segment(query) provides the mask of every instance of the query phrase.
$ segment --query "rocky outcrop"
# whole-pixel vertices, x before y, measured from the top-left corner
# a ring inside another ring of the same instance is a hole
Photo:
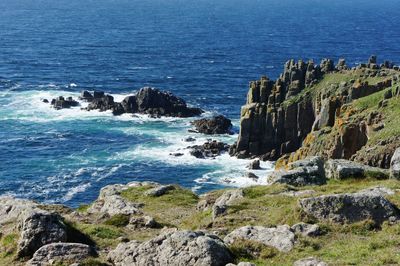
[[[305,213],[323,221],[329,221],[337,223],[351,223],[369,219],[379,224],[390,219],[391,220],[398,220],[400,212],[397,207],[387,200],[381,195],[377,193],[364,191],[366,192],[331,195],[326,195],[317,197],[302,199],[299,202],[301,208]]]
[[[45,211],[39,210],[32,210],[21,220],[18,226],[20,231],[20,237],[18,243],[18,250],[17,252],[19,257],[25,257],[33,255],[35,251],[41,247],[46,244],[66,241],[67,237],[67,234],[65,226],[61,220],[61,218],[58,214],[50,213]]]
[[[335,179],[340,180],[350,178],[365,178],[369,176],[379,179],[387,179],[389,176],[389,171],[385,169],[374,167],[367,166],[359,163],[353,162],[348,160],[338,159],[329,159],[325,164],[326,176],[330,179]]]
[[[167,116],[174,117],[187,117],[198,116],[203,112],[201,109],[197,108],[188,107],[185,101],[169,92],[163,91],[153,88],[146,87],[141,89],[134,95],[128,96],[121,102],[115,102],[113,96],[106,94],[97,92],[92,97],[87,94],[87,92],[83,92],[81,98],[89,99],[90,102],[86,110],[112,111],[114,115],[120,115],[124,113],[136,113],[147,114],[153,117]]]
[[[193,121],[192,123],[194,126],[197,132],[205,134],[230,134],[233,132],[231,131],[232,125],[231,120],[221,115],[210,118],[205,118]]]
[[[145,195],[154,197],[158,197],[163,195],[167,193],[168,191],[176,189],[175,188],[175,186],[171,185],[163,185],[159,186],[154,187],[156,188],[149,189],[149,190],[145,192]]]
[[[268,179],[268,183],[272,184],[277,183],[282,183],[291,185],[296,186],[317,185],[321,185],[326,183],[325,173],[324,168],[324,160],[320,157],[311,157],[301,160],[288,164],[287,170],[277,170],[271,173]]]
[[[301,234],[303,236],[313,237],[321,235],[321,231],[320,227],[316,224],[298,223],[291,227],[291,230],[295,233]]]
[[[235,230],[229,234],[224,238],[224,242],[231,244],[238,240],[249,240],[261,243],[267,246],[270,246],[275,248],[282,252],[287,252],[291,251],[294,245],[295,241],[295,237],[294,233],[290,229],[290,227],[286,225],[282,225],[277,227],[269,228],[261,226],[246,226],[239,228]]]
[[[43,246],[35,252],[31,260],[27,262],[26,266],[44,266],[53,265],[56,263],[63,263],[68,262],[69,264],[81,262],[83,260],[96,255],[96,252],[89,246],[84,244],[74,243],[55,243],[49,244]]]
[[[391,178],[392,177],[398,179],[400,179],[400,148],[397,148],[391,160],[390,169]]]
[[[162,234],[146,242],[142,243],[135,241],[119,244],[116,249],[109,253],[109,259],[115,266],[137,266],[146,265],[150,266],[163,265],[167,266],[178,265],[200,265],[223,266],[233,261],[233,257],[228,249],[225,245],[218,237],[200,232],[184,231],[175,231]]]
[[[212,140],[208,141],[202,145],[196,145],[187,147],[190,149],[190,154],[195,157],[201,159],[210,158],[214,158],[229,150],[229,145],[225,143],[217,141],[218,140]]]
[[[305,150],[301,154],[314,155],[323,155],[327,158],[336,158],[351,159],[368,141],[367,125],[363,121],[346,122],[336,120],[347,111],[343,107],[354,100],[391,87],[396,76],[392,70],[383,66],[371,68],[364,64],[357,68],[349,69],[342,58],[335,67],[332,60],[324,59],[320,65],[316,65],[311,61],[307,62],[290,60],[285,64],[284,71],[275,82],[263,76],[259,81],[251,82],[246,103],[241,110],[240,132],[237,142],[231,147],[230,154],[240,158],[259,157],[264,160],[275,160],[282,156],[296,151],[303,145],[309,133],[332,127],[337,123],[340,128],[332,137],[332,142],[324,147],[328,150],[321,153],[321,146],[316,151],[311,149]],[[370,77],[380,77],[379,81],[375,84],[368,83]],[[343,78],[341,82],[331,81],[329,77],[336,78],[338,74],[338,79]],[[348,76],[353,77],[361,78],[349,79]],[[323,79],[327,76],[328,83]],[[350,109],[348,115],[352,115]]]
[[[244,197],[242,189],[236,189],[234,190],[230,190],[223,193],[215,202],[212,208],[212,217],[214,221],[216,218],[225,214],[229,206],[233,204],[238,200]]]

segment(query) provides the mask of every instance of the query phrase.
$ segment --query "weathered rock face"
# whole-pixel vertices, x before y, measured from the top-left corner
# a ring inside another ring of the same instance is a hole
[[[231,130],[232,126],[231,120],[221,115],[211,118],[205,118],[194,121],[191,123],[194,125],[197,132],[205,134],[232,134]]]
[[[276,160],[282,155],[292,153],[299,149],[309,133],[334,126],[337,117],[344,113],[342,107],[354,100],[382,90],[392,86],[393,72],[387,71],[379,67],[375,69],[369,69],[366,64],[359,68],[351,70],[347,68],[342,58],[335,68],[332,60],[324,59],[317,67],[313,62],[293,61],[288,61],[285,65],[284,71],[275,82],[263,76],[259,81],[251,82],[246,104],[241,109],[240,133],[236,144],[231,147],[230,154],[240,158],[259,157],[264,160]],[[349,159],[368,142],[367,125],[358,121],[347,124],[340,123],[340,130],[330,146],[326,146],[331,150],[326,152],[328,158],[340,158]],[[333,72],[343,76],[357,73],[362,78],[355,80],[350,80],[339,83],[332,82],[327,85],[317,82],[326,75]],[[390,72],[392,76],[372,85],[368,84],[366,77],[378,76],[382,78]],[[314,151],[308,150],[307,155],[321,155]],[[382,106],[388,103],[383,101]]]
[[[351,194],[346,194],[328,195],[312,198],[301,199],[299,203],[304,212],[320,220],[330,221],[338,223],[351,223],[369,219],[379,224],[390,219],[397,220],[400,213],[396,206],[387,200],[379,193],[365,191]]]
[[[134,95],[128,96],[121,102],[115,102],[113,96],[106,94],[103,92],[96,92],[92,95],[87,92],[83,92],[81,98],[91,102],[86,109],[87,111],[94,110],[104,111],[111,110],[114,115],[120,115],[124,113],[137,113],[148,114],[155,117],[165,116],[180,117],[190,117],[199,115],[203,112],[201,109],[188,107],[185,101],[169,92],[166,92],[153,88],[146,87],[141,89]]]
[[[45,211],[34,210],[28,214],[20,221],[19,228],[21,233],[20,238],[18,242],[18,256],[21,257],[31,256],[37,250],[41,247],[46,244],[58,242],[66,241],[67,237],[66,229],[64,225],[61,221],[61,217],[57,214],[49,213]]]
[[[202,145],[196,145],[187,147],[191,149],[190,154],[195,157],[201,159],[210,158],[214,158],[219,155],[220,155],[224,152],[227,152],[229,149],[229,145],[225,143],[214,140],[212,141],[208,141]]]
[[[274,247],[275,248],[282,252],[289,252],[293,248],[295,240],[295,236],[294,234],[287,225],[279,226],[278,227],[268,228],[260,226],[245,226],[235,230],[229,234],[224,238],[224,242],[231,244],[236,240],[240,239],[256,241],[268,246]]]
[[[235,190],[230,190],[223,193],[215,202],[215,203],[212,208],[212,215],[213,219],[215,219],[219,216],[223,215],[227,211],[228,207],[234,203],[236,201],[242,198],[243,198],[243,190],[241,189],[237,189]]]
[[[321,231],[320,227],[316,224],[298,223],[291,227],[291,230],[294,232],[302,235],[305,236],[313,237],[321,235]]]
[[[369,176],[367,175],[372,175],[378,179],[387,179],[389,176],[389,171],[384,169],[373,167],[368,166],[358,163],[347,160],[341,159],[329,159],[325,164],[326,176],[330,179],[336,179],[340,180],[350,178],[364,178]]]
[[[223,266],[233,261],[233,257],[226,246],[218,237],[200,232],[184,231],[176,231],[163,234],[149,241],[142,243],[135,241],[119,244],[116,249],[109,254],[109,259],[115,266],[139,266],[143,265],[154,266],[160,265],[171,266],[182,266],[191,265],[204,266],[208,265],[213,266]]]
[[[268,183],[282,183],[289,184],[295,186],[317,185],[321,185],[326,183],[325,173],[324,168],[324,160],[320,157],[311,157],[301,160],[288,164],[288,170],[279,170],[272,172],[268,179]]]
[[[79,106],[79,102],[76,101],[71,97],[64,98],[63,96],[59,96],[58,98],[52,100],[51,103],[51,104],[54,108],[59,110],[60,109],[69,108]]]
[[[400,177],[400,148],[397,148],[391,160],[390,171],[392,177],[395,178],[399,179]]]
[[[89,246],[84,244],[74,243],[54,243],[43,246],[35,252],[31,260],[28,261],[26,265],[29,266],[41,266],[54,265],[55,262],[60,262],[77,263],[87,258],[96,255],[95,251]]]

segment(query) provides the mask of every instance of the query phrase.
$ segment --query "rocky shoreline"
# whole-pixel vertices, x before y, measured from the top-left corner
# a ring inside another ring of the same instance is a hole
[[[98,199],[91,204],[74,210],[62,205],[44,205],[31,201],[4,196],[0,197],[1,253],[0,262],[16,265],[112,265],[120,266],[137,265],[240,265],[282,265],[340,265],[353,257],[343,254],[342,262],[336,263],[337,258],[330,257],[334,243],[342,233],[356,242],[361,231],[373,240],[377,236],[386,238],[391,236],[385,231],[400,230],[400,193],[398,148],[397,157],[393,157],[390,170],[369,167],[349,161],[331,159],[326,161],[321,157],[312,157],[289,164],[286,169],[277,169],[270,177],[270,186],[256,186],[247,188],[216,190],[200,196],[177,185],[164,185],[153,182],[138,182],[105,186],[100,192]],[[398,248],[396,240],[389,248]]]

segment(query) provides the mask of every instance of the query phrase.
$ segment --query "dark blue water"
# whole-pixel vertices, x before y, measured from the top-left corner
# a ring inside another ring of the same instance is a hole
[[[86,89],[104,90],[120,97],[144,86],[152,86],[171,91],[184,98],[192,105],[199,106],[209,111],[206,115],[221,113],[231,118],[237,126],[240,109],[245,100],[248,82],[265,74],[275,79],[281,71],[283,63],[290,58],[316,59],[345,57],[350,65],[365,61],[372,54],[377,54],[381,60],[388,59],[400,63],[400,33],[398,25],[400,6],[397,0],[370,1],[264,0],[180,1],[175,0],[0,0],[0,192],[50,202],[64,203],[73,206],[93,200],[102,186],[112,183],[124,183],[135,180],[152,180],[164,183],[177,183],[200,192],[226,185],[243,185],[249,182],[243,178],[247,161],[238,160],[224,156],[216,160],[196,160],[186,153],[184,157],[174,158],[168,154],[188,146],[182,139],[190,135],[197,137],[200,144],[208,137],[186,133],[191,119],[149,119],[145,117],[114,117],[108,113],[85,112],[78,109],[57,111],[42,103],[41,99],[64,95],[77,96],[79,91]],[[232,143],[235,136],[219,136],[216,138]]]

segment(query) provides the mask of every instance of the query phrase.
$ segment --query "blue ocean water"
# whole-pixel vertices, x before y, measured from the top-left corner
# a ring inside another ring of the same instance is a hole
[[[250,180],[243,178],[248,161],[240,160],[224,155],[214,160],[200,160],[190,156],[185,149],[189,144],[182,140],[188,136],[197,137],[196,143],[203,143],[208,137],[187,132],[191,119],[151,119],[143,116],[133,117],[129,116],[113,117],[110,113],[86,112],[78,108],[56,111],[40,101],[61,95],[77,97],[81,90],[102,90],[115,95],[119,99],[143,86],[151,86],[171,91],[187,100],[189,104],[208,110],[205,116],[220,113],[232,119],[237,130],[240,108],[245,101],[248,82],[266,74],[274,79],[278,76],[285,61],[291,58],[316,59],[345,57],[350,65],[365,61],[372,54],[377,54],[381,60],[388,59],[400,63],[400,32],[397,25],[400,12],[398,0],[358,0],[352,1],[288,0],[58,0],[0,0],[0,194],[10,194],[51,203],[61,203],[73,206],[89,202],[96,198],[101,187],[113,183],[124,183],[136,180],[151,180],[163,183],[178,183],[200,193],[223,186],[239,186],[249,184]],[[235,140],[234,136],[215,136],[215,138],[231,143]],[[266,163],[259,175],[263,177],[272,165]],[[186,155],[176,158],[168,154],[180,150]]]

